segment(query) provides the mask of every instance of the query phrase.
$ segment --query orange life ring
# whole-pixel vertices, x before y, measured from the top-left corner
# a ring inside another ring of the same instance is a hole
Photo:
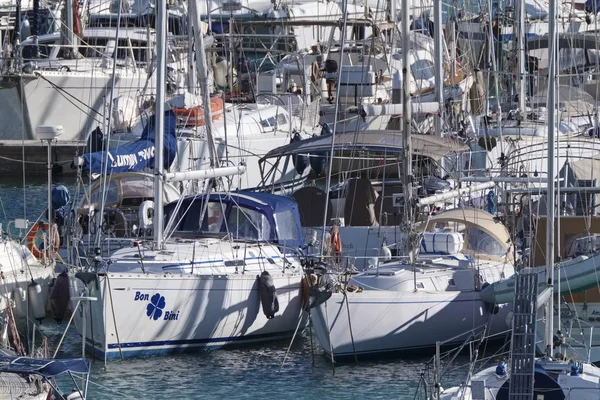
[[[331,229],[330,234],[331,232],[331,246],[334,253],[336,257],[338,262],[341,255],[342,249],[342,243],[340,235],[338,226],[334,225]]]
[[[195,107],[183,108],[172,108],[176,116],[178,125],[191,126],[201,126],[205,125],[204,106],[193,106]],[[216,96],[211,98],[210,102],[211,118],[213,120],[220,118],[224,110],[224,104],[222,98]]]
[[[50,257],[50,253],[48,251],[40,250],[36,244],[36,240],[39,232],[46,232],[50,231],[50,225],[46,222],[39,222],[34,224],[30,231],[28,232],[27,237],[27,246],[28,248],[36,258],[40,259],[44,257]],[[60,246],[60,236],[56,224],[52,224],[53,246],[54,253],[56,253]]]

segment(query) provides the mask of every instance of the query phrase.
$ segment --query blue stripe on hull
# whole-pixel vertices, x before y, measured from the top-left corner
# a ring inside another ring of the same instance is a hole
[[[111,360],[120,359],[122,352],[123,358],[155,356],[196,351],[201,350],[211,350],[220,348],[227,345],[240,346],[254,344],[261,342],[277,340],[293,336],[294,330],[289,331],[265,334],[246,335],[237,337],[192,339],[144,342],[129,342],[120,344],[121,352],[118,343],[112,343],[107,346],[109,350],[106,354],[106,359]],[[100,359],[104,359],[105,355],[104,351],[97,347],[93,349],[94,355]],[[92,343],[90,339],[86,339],[87,348],[92,351]]]

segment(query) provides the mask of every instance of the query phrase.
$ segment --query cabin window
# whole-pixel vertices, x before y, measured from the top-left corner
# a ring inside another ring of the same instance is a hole
[[[115,181],[110,181],[108,187],[106,191],[105,204],[107,205],[111,205],[115,204],[118,200],[118,193],[117,186]],[[101,195],[102,193],[102,184],[96,188],[96,189],[91,195],[91,203],[101,204],[102,199]]]
[[[277,233],[277,239],[280,244],[285,244],[286,240],[291,241],[296,241],[300,238],[297,237],[297,225],[294,216],[291,211],[286,211],[273,214],[276,223]]]
[[[80,54],[87,58],[92,58],[107,57],[112,59],[114,57],[115,43],[115,39],[97,38],[84,38],[79,47]],[[148,50],[144,42],[125,39],[120,39],[118,42],[118,46],[117,59],[123,60],[129,57],[130,59],[133,51],[133,57],[136,62],[146,62],[148,59]]]
[[[179,215],[174,217],[181,220],[178,225],[177,231],[212,233],[218,233],[221,229],[222,224],[224,217],[224,212],[227,205],[216,202],[209,202],[206,208],[206,213],[203,219],[200,214],[204,207],[201,200],[198,200],[187,210],[185,203],[179,211]],[[202,223],[200,230],[199,228],[201,219]],[[166,216],[167,220],[171,216]],[[186,214],[182,216],[183,212]]]
[[[418,60],[414,62],[411,66],[411,70],[413,77],[417,80],[428,80],[433,79],[434,75],[434,67],[433,63],[429,60],[421,59],[423,60]]]
[[[228,231],[232,234],[234,239],[248,240],[267,241],[270,239],[270,235],[271,227],[269,222],[264,215],[257,211],[235,205],[232,207],[227,220]]]
[[[285,114],[280,114],[261,120],[261,125],[265,128],[273,128],[279,125],[283,125],[287,124],[287,119]]]
[[[416,288],[419,289],[423,289],[425,288],[423,282],[417,281],[416,284]]]
[[[448,279],[448,286],[451,287],[455,287],[456,285],[454,279]]]
[[[218,233],[220,231],[224,217],[223,209],[225,208],[225,205],[218,202],[209,202],[207,209],[207,213],[203,221],[201,230],[204,232],[214,233]]]
[[[506,252],[498,241],[487,233],[480,229],[475,227],[470,227],[468,230],[468,246],[467,250],[474,253],[498,256],[504,256]]]
[[[559,50],[559,71],[566,70],[571,71],[575,67],[579,66],[580,67],[586,65],[586,50],[581,48],[567,48]]]
[[[266,128],[273,127],[275,126],[276,118],[275,116],[271,117],[261,120],[261,125]]]

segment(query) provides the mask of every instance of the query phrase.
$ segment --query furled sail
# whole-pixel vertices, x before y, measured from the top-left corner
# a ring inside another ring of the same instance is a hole
[[[154,168],[154,163],[155,147],[154,143],[155,137],[155,117],[153,114],[149,119],[140,139],[134,142],[108,150],[108,155],[106,151],[101,151],[85,154],[82,156],[85,161],[83,166],[83,170],[94,174],[130,172],[140,171]],[[168,169],[175,158],[176,154],[176,115],[171,111],[165,112],[164,123],[164,168]],[[108,161],[108,165],[105,170],[105,161]]]

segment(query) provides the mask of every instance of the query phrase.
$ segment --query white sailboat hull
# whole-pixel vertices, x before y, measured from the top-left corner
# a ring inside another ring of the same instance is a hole
[[[347,302],[342,294],[335,292],[327,302],[312,310],[312,320],[315,331],[321,345],[327,354],[333,352],[334,357],[346,357],[354,354],[361,355],[384,353],[435,346],[435,342],[460,343],[472,332],[481,332],[487,324],[488,334],[494,334],[506,330],[505,311],[501,310],[498,314],[490,315],[478,292],[454,292],[432,293],[418,292],[414,293],[370,290],[357,293],[348,293]]]
[[[56,139],[60,142],[86,140],[88,134],[97,127],[103,125],[103,114],[111,96],[112,75],[111,71],[98,68],[88,72],[40,71],[38,75],[10,77],[15,81],[0,88],[0,126],[9,128],[2,131],[1,140],[30,140],[37,139],[36,128],[41,125],[62,125],[65,132]],[[126,96],[136,99],[146,83],[147,77],[146,72],[120,72],[116,75],[113,97]],[[21,89],[15,86],[21,85]]]
[[[50,285],[54,276],[54,269],[50,266],[45,266],[38,261],[29,251],[16,242],[9,240],[0,241],[0,269],[3,278],[0,282],[2,297],[0,301],[0,312],[4,312],[8,305],[6,297],[10,298],[11,302],[14,306],[13,310],[16,321],[19,327],[25,326],[29,308],[29,317],[33,320],[31,309],[29,305],[30,297],[34,294],[27,289],[33,280],[41,286],[41,293],[35,292],[35,296],[39,296],[44,305],[48,304],[50,289]]]
[[[97,301],[83,302],[83,312],[76,312],[75,322],[80,333],[85,336],[87,345],[99,358],[114,359],[121,357],[148,356],[208,348],[216,348],[230,344],[249,344],[284,338],[293,334],[301,319],[301,275],[281,275],[272,274],[278,297],[280,310],[273,319],[268,319],[262,311],[256,273],[232,275],[214,275],[168,274],[162,275],[108,273],[108,275],[99,275],[97,282],[88,283],[89,296],[97,297]],[[84,291],[84,285],[81,280],[71,276],[71,306],[75,307],[78,295]]]

